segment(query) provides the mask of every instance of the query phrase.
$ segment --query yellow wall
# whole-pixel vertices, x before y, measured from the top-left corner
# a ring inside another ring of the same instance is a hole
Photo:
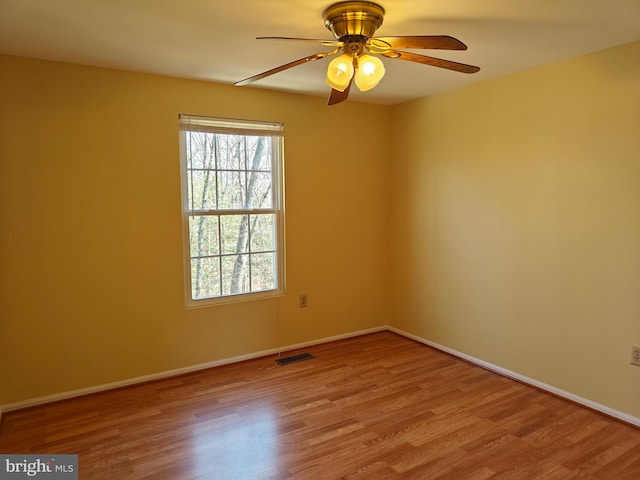
[[[634,43],[397,106],[392,109],[393,143],[392,308],[394,326],[440,344],[640,418],[640,368],[629,365],[631,344],[640,345],[640,62],[640,43]]]
[[[27,59],[0,56],[0,405],[7,404],[350,332],[387,324],[387,234],[388,203],[383,195],[387,178],[389,143],[384,136],[374,135],[366,145],[352,141],[371,126],[388,131],[389,108],[349,102],[328,109],[325,99]],[[179,113],[283,122],[285,126],[287,269],[287,295],[282,298],[188,310],[184,307],[178,135]],[[309,294],[309,308],[298,308],[299,293]]]
[[[324,99],[26,59],[0,56],[0,405],[389,324],[418,336],[640,418],[640,368],[629,366],[631,344],[640,345],[640,123],[640,43],[634,43],[390,108],[349,102],[329,109]],[[287,295],[283,298],[189,310],[184,309],[177,118],[179,113],[280,121],[285,123],[287,246]],[[352,141],[372,128],[392,135],[369,135],[369,144]],[[298,293],[309,293],[310,308],[297,307]]]

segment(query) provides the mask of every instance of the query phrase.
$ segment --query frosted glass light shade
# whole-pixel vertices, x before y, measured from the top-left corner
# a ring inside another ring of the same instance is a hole
[[[343,54],[331,61],[328,66],[326,80],[327,85],[338,91],[343,92],[348,86],[354,74],[353,58],[347,54]]]
[[[385,73],[384,63],[378,58],[367,54],[365,54],[358,57],[358,67],[355,76],[355,82],[360,91],[366,91],[375,87],[383,77]]]

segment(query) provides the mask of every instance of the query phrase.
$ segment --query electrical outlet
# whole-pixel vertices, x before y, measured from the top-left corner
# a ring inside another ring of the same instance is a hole
[[[640,347],[636,346],[632,346],[631,363],[633,365],[640,366]]]
[[[308,298],[307,294],[300,294],[299,297],[299,307],[302,308],[307,307],[308,305]]]

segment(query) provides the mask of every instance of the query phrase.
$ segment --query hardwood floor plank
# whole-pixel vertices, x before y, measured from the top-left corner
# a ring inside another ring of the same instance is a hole
[[[636,444],[634,447],[628,450],[622,455],[618,456],[615,461],[610,462],[595,472],[595,477],[604,479],[605,478],[624,480],[637,480],[640,476],[640,445]]]
[[[1,453],[78,453],[82,480],[118,480],[335,479],[561,479],[584,478],[622,480],[640,478],[640,430],[585,408],[472,365],[441,352],[387,331],[311,347],[290,354],[309,352],[316,358],[284,366],[275,365],[274,358],[262,358],[4,414],[0,438]]]

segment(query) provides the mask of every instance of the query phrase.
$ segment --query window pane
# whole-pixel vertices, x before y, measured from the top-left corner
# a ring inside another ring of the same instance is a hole
[[[225,170],[245,170],[245,154],[244,137],[238,135],[220,134],[216,134],[218,147],[218,169]]]
[[[275,253],[263,253],[259,254],[251,254],[251,291],[257,291],[274,289],[276,284],[276,278],[274,266],[275,266]]]
[[[251,215],[251,243],[250,252],[258,252],[275,251],[275,214],[263,214],[261,215]]]
[[[212,148],[213,144],[213,135],[209,133],[199,132],[189,132],[187,135],[187,168],[209,168],[213,167],[213,152]]]
[[[190,256],[195,257],[219,255],[218,227],[218,216],[191,216],[189,220],[190,248]]]
[[[210,170],[203,171],[201,170],[190,170],[188,173],[189,176],[188,181],[189,207],[195,210],[212,209],[216,208],[216,198],[215,172]]]
[[[253,172],[249,172],[249,183],[247,203],[249,208],[257,209],[262,208],[272,208],[271,181],[271,173]]]
[[[248,243],[249,239],[248,224],[248,215],[224,215],[220,217],[221,232],[222,254],[236,254],[248,252]]]
[[[245,208],[246,192],[246,172],[242,171],[218,171],[219,199],[218,209],[241,209]]]
[[[222,291],[223,295],[245,293],[249,291],[249,278],[248,274],[249,270],[249,255],[245,254],[243,255],[232,255],[222,257]]]
[[[191,276],[192,298],[195,299],[206,298],[220,295],[220,280],[219,257],[211,258],[197,258],[191,260]]]
[[[259,171],[271,171],[271,137],[265,137],[247,136],[247,160],[248,162],[247,169]]]

